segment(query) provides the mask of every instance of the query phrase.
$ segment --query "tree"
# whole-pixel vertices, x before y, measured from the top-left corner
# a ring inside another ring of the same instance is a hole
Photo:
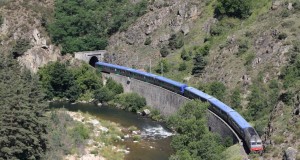
[[[136,93],[123,93],[125,94],[118,95],[115,100],[117,103],[121,104],[123,108],[129,110],[127,111],[136,112],[143,107],[146,106],[146,100],[145,98],[140,96]]]
[[[4,159],[42,159],[47,148],[45,115],[44,115],[47,105],[44,100],[44,95],[38,82],[38,79],[28,71],[21,71],[16,61],[11,58],[13,57],[7,57],[2,54],[0,54],[0,95],[0,157]]]
[[[172,140],[171,145],[175,150],[176,154],[171,156],[171,159],[177,159],[175,158],[184,159],[209,159],[207,160],[221,159],[220,154],[224,148],[220,143],[218,137],[211,133],[206,125],[206,109],[208,108],[208,104],[193,100],[188,102],[184,106],[180,107],[179,111],[175,114],[169,117],[167,121],[169,126],[173,127],[179,134],[175,135]]]
[[[183,48],[184,42],[183,40],[184,36],[180,31],[178,34],[172,34],[169,40],[169,46],[172,50],[176,49],[180,49],[182,46]]]
[[[160,61],[156,67],[155,71],[160,74],[166,73],[169,72],[169,68],[170,68],[169,64],[167,60],[164,59]]]
[[[221,17],[226,16],[239,18],[244,19],[250,16],[251,14],[251,10],[252,6],[251,5],[251,1],[247,0],[217,0],[217,4],[215,8],[215,13],[217,17]]]
[[[199,76],[202,72],[203,74],[203,71],[205,68],[207,62],[205,60],[202,55],[203,54],[197,53],[194,58],[194,66],[192,70],[192,75],[194,75]]]
[[[220,100],[224,100],[225,92],[226,92],[226,88],[224,84],[220,82],[215,81],[213,82],[209,85],[209,93],[213,96]]]
[[[110,77],[107,81],[105,86],[111,91],[113,97],[114,95],[115,97],[115,95],[123,93],[124,91],[122,84],[118,83],[111,78]]]
[[[113,99],[113,95],[114,93],[108,89],[108,88],[104,86],[104,87],[101,88],[95,91],[94,96],[95,96],[94,98],[99,101],[102,102],[106,102],[112,99]]]
[[[165,46],[164,46],[160,49],[160,53],[162,57],[167,57],[165,56],[169,55],[169,53],[170,53],[168,48]]]
[[[241,102],[241,97],[239,88],[235,88],[237,89],[234,89],[231,95],[231,104],[233,108],[240,108]]]

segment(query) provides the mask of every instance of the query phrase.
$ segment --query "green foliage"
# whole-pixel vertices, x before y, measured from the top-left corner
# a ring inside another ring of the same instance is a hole
[[[52,99],[56,97],[61,98],[68,98],[72,102],[79,99],[80,97],[84,97],[88,99],[94,98],[92,96],[95,90],[100,89],[102,85],[101,75],[95,71],[92,67],[87,64],[83,64],[79,67],[73,68],[69,68],[68,64],[64,64],[59,62],[54,62],[56,63],[51,63],[41,68],[38,72],[40,79],[42,85],[46,93],[46,99]]]
[[[284,81],[283,84],[285,88],[293,87],[294,86],[298,86],[300,83],[300,51],[299,46],[295,45],[294,44],[294,48],[291,54],[290,61],[288,65],[282,69],[282,73],[281,77],[282,77]]]
[[[137,3],[133,4],[130,1],[126,0],[98,1],[79,1],[71,0],[73,1],[56,0],[55,3],[55,8],[54,21],[47,23],[47,28],[54,43],[62,45],[62,54],[86,50],[95,50],[104,49],[107,45],[108,37],[116,32],[120,30],[126,30],[128,26],[134,22],[137,18],[145,13],[147,8],[147,1],[143,0]]]
[[[203,73],[203,69],[204,70],[207,63],[202,54],[201,53],[197,53],[194,58],[194,66],[192,70],[192,75],[198,76]]]
[[[146,102],[145,98],[140,96],[136,93],[123,93],[125,94],[116,95],[118,96],[114,99],[116,103],[120,103],[124,110],[125,109],[132,112],[136,112],[143,107],[146,106]]]
[[[179,134],[175,135],[172,140],[171,145],[176,151],[175,155],[172,155],[170,159],[206,159],[208,160],[221,159],[220,154],[224,148],[220,143],[219,145],[219,139],[215,135],[208,131],[206,124],[206,110],[209,104],[202,103],[199,101],[190,101],[180,108],[178,112],[174,115],[170,116],[167,121],[169,126],[173,127]]]
[[[208,93],[213,96],[222,101],[223,99],[224,101],[225,91],[226,93],[226,88],[224,84],[220,82],[215,81],[211,83],[210,82],[208,89],[209,89]]]
[[[250,16],[252,7],[251,1],[245,0],[217,0],[217,3],[215,9],[215,13],[217,17],[225,17],[223,16],[234,17],[244,19]]]
[[[156,67],[155,71],[160,74],[169,72],[170,65],[166,59],[162,59],[158,64]]]
[[[29,71],[25,70],[21,71],[16,60],[13,59],[12,56],[8,57],[1,53],[0,56],[0,105],[0,157],[3,159],[41,159],[43,158],[47,148],[46,129],[46,124],[45,111],[47,104],[44,100],[44,95],[39,84],[36,76],[32,75]]]
[[[0,26],[2,26],[3,22],[3,18],[0,14]]]
[[[181,53],[181,58],[185,61],[189,61],[191,59],[192,53],[193,52],[187,52],[184,48]]]
[[[181,62],[183,63],[180,63],[178,70],[181,71],[183,71],[187,69],[187,64],[185,62]]]
[[[234,89],[230,97],[231,105],[234,109],[239,108],[241,108],[241,95],[240,90],[241,89],[238,88]]]
[[[147,37],[144,43],[144,45],[150,45],[152,41],[151,38],[151,37]]]
[[[290,13],[288,9],[284,9],[284,11],[283,9],[281,13],[280,13],[283,18],[289,17],[290,15]]]
[[[277,38],[280,40],[283,40],[287,38],[287,34],[285,33],[282,33],[278,34]]]
[[[245,59],[245,64],[243,64],[247,66],[252,64],[253,60],[254,60],[256,55],[253,53],[248,53],[250,54],[246,54]]]
[[[102,102],[106,102],[112,100],[113,98],[114,93],[108,89],[108,88],[104,86],[104,87],[101,88],[95,91],[94,98],[99,101]]]
[[[231,18],[223,18],[220,22],[216,23],[213,25],[212,26],[210,31],[210,35],[213,36],[218,36],[224,33],[226,33],[233,28],[238,25],[239,21],[237,19]]]
[[[180,32],[176,34],[172,34],[169,40],[169,46],[172,50],[179,49],[182,47],[183,47],[184,43],[184,39],[183,41],[184,36],[183,33]]]
[[[115,96],[115,95],[123,93],[124,91],[122,84],[118,83],[111,78],[109,78],[106,83],[106,87],[111,91],[113,96]]]
[[[89,135],[90,131],[85,125],[79,122],[73,127],[75,128],[72,128],[71,133],[72,136],[75,141],[75,144],[81,144],[85,141],[84,140],[89,138]]]
[[[238,44],[239,46],[239,48],[237,49],[239,49],[237,53],[236,53],[238,56],[244,54],[249,48],[249,44],[247,43],[250,43],[246,40],[239,40]]]
[[[12,49],[12,53],[14,57],[15,58],[16,58],[24,54],[24,52],[26,52],[30,47],[31,49],[30,41],[25,39],[21,39],[17,40],[15,45],[14,45]]]
[[[259,118],[263,117],[263,116],[267,111],[265,110],[268,110],[267,96],[265,93],[265,92],[264,88],[260,87],[257,85],[253,85],[251,88],[251,94],[249,97],[248,111],[251,118],[251,120],[255,120]]]
[[[291,91],[287,91],[287,92],[281,94],[280,99],[280,100],[286,104],[287,105],[292,105],[293,100],[292,102],[293,94]]]
[[[169,55],[170,52],[168,48],[166,47],[168,46],[164,46],[160,49],[160,53],[162,57],[167,57],[165,56]]]
[[[300,11],[300,2],[297,0],[295,0],[294,4],[293,2],[293,7],[296,11]]]

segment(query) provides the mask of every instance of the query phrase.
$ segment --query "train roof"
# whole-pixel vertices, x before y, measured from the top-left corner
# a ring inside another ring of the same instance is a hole
[[[170,84],[174,85],[178,87],[186,87],[187,85],[186,84],[175,81],[161,76],[156,76],[158,77],[154,77],[157,79]]]
[[[130,68],[118,65],[108,63],[102,62],[97,62],[94,64],[98,65],[107,66],[107,67],[111,67],[123,70],[126,70]]]
[[[208,99],[213,97],[205,93],[200,90],[197,89],[193,87],[186,87],[185,90],[189,91],[195,94],[204,99],[208,100]]]
[[[157,75],[143,71],[138,70],[130,68],[129,68],[126,70],[134,73],[141,74],[142,74],[142,75],[155,78]]]
[[[213,105],[217,107],[227,113],[233,111],[234,111],[234,110],[219,100],[214,97],[210,96],[212,97],[207,100]]]
[[[250,124],[237,112],[233,110],[234,111],[229,112],[228,114],[240,127],[244,129],[247,128],[251,127],[252,128]]]

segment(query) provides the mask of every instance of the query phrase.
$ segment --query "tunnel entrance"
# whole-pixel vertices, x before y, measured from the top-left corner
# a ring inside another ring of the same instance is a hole
[[[89,62],[90,65],[94,67],[95,67],[95,63],[99,61],[97,57],[96,56],[92,56]]]

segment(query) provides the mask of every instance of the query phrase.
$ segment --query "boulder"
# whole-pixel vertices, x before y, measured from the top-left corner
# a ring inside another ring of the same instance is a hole
[[[185,36],[186,35],[190,32],[190,29],[188,25],[186,24],[181,27],[181,30]]]
[[[279,1],[274,1],[272,4],[271,10],[272,9],[273,10],[277,10],[281,4],[281,2]]]
[[[291,147],[289,147],[284,151],[283,160],[296,160],[297,152],[297,150]]]
[[[292,10],[293,8],[293,3],[288,3],[288,10]]]
[[[142,112],[143,115],[149,115],[151,113],[149,109],[144,109]]]

